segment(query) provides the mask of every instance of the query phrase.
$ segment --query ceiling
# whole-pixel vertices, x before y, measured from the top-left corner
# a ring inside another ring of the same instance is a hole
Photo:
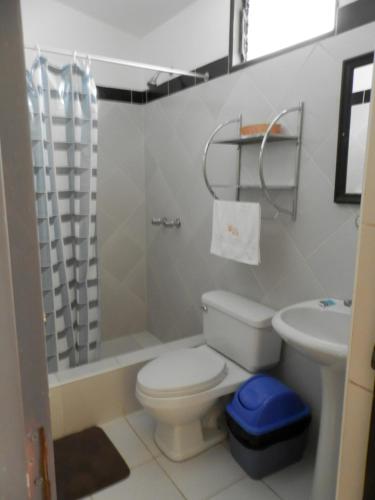
[[[94,0],[58,0],[59,2],[82,12],[99,20],[138,37],[143,37],[157,27],[171,18],[196,0]]]

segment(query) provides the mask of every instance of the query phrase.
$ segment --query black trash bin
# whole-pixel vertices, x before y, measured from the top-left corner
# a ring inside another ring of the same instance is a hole
[[[235,394],[231,403],[227,405],[226,412],[231,452],[233,456],[250,477],[258,479],[275,472],[301,459],[306,446],[307,436],[307,430],[311,420],[311,413],[308,407],[295,392],[276,379],[267,375],[258,374],[245,382]]]

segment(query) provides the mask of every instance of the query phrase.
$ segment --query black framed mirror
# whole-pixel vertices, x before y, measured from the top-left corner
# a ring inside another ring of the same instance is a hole
[[[335,203],[352,203],[359,204],[361,200],[362,184],[365,159],[367,133],[370,105],[371,92],[374,57],[375,53],[371,52],[343,62],[343,66],[340,109],[335,190],[334,199]]]

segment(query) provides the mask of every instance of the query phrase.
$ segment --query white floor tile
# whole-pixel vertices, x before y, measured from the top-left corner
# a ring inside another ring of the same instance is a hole
[[[154,435],[155,423],[154,419],[143,410],[128,415],[126,417],[130,425],[149,450],[154,457],[160,456],[161,452],[155,443],[154,439]]]
[[[245,478],[226,489],[213,497],[211,500],[281,500],[261,481],[256,481],[249,478]]]
[[[140,466],[132,470],[129,477],[125,480],[104,490],[93,495],[93,500],[183,500],[183,497],[156,462],[154,461]]]
[[[125,418],[119,418],[101,425],[101,426],[120,453],[130,468],[138,466],[148,461],[152,460],[152,456],[140,439],[136,435],[128,423]]]
[[[162,455],[157,458],[158,463],[160,464],[185,497],[189,500],[202,500],[211,497],[230,485],[243,478],[245,473],[234,460],[227,449],[223,445],[218,445],[195,457],[184,462],[177,463],[171,461]]]
[[[299,462],[272,475],[266,477],[262,480],[283,500],[309,500],[312,484],[315,458],[313,453],[309,453]]]

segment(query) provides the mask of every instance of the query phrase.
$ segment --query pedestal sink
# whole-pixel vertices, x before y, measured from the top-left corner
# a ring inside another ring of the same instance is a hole
[[[288,307],[282,310],[275,315],[272,322],[274,328],[286,342],[310,359],[320,365],[322,381],[322,406],[317,454],[311,500],[334,500],[335,496],[336,481],[339,447],[345,370],[350,332],[351,308],[344,305],[343,301],[334,299],[334,305],[322,308],[319,300],[305,302]]]

